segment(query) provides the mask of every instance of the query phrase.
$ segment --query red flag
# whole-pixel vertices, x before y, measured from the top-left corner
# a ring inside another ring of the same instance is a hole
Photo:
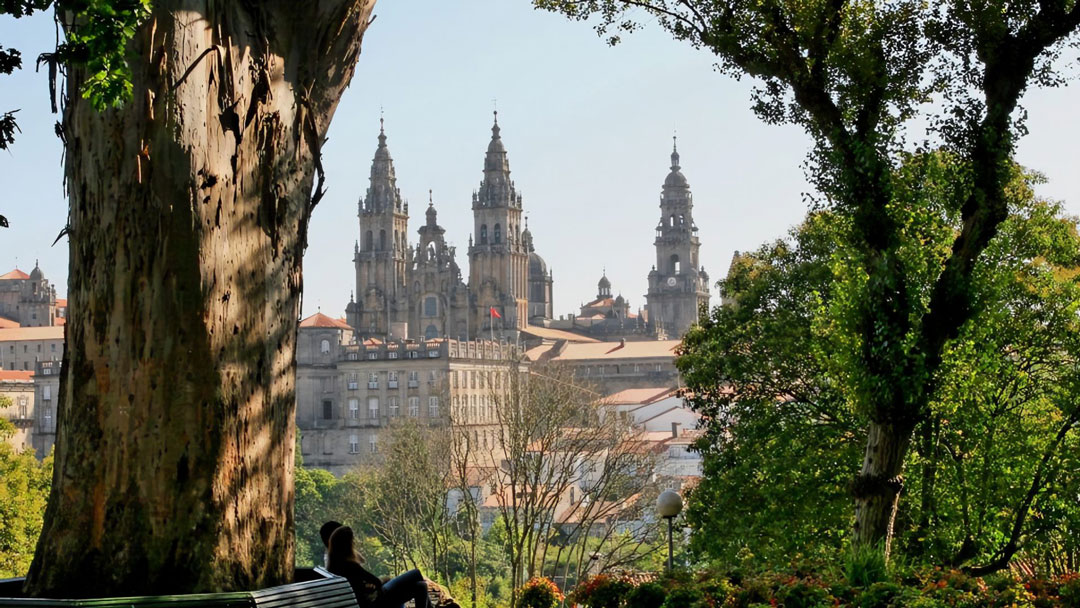
[[[498,318],[502,319],[501,315],[498,313],[494,307],[490,307],[490,313],[492,317]]]

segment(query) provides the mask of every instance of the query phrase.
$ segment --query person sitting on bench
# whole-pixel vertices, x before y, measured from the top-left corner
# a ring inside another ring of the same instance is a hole
[[[384,583],[362,566],[363,558],[356,553],[354,546],[354,535],[351,527],[343,526],[331,533],[329,547],[328,569],[331,573],[347,578],[361,608],[400,608],[407,601],[414,600],[416,608],[432,608],[428,593],[428,585],[419,570],[414,569],[404,573]]]

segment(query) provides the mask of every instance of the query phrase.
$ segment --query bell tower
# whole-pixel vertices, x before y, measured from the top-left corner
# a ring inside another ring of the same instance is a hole
[[[377,148],[372,162],[368,189],[360,201],[358,210],[360,237],[354,248],[354,261],[356,277],[356,300],[347,306],[347,321],[360,335],[366,337],[406,337],[407,306],[407,263],[409,258],[407,240],[408,204],[403,201],[396,183],[395,169],[388,149],[382,118]]]
[[[646,294],[649,328],[654,335],[663,335],[675,339],[681,337],[691,325],[697,321],[702,307],[707,307],[709,302],[709,278],[703,267],[699,267],[699,247],[698,229],[692,218],[692,195],[687,179],[682,175],[676,141],[672,149],[670,171],[663,184],[660,204],[661,214],[655,237],[656,263],[649,275],[649,288]]]
[[[529,252],[522,236],[522,197],[511,180],[506,148],[502,141],[496,112],[492,132],[484,163],[484,177],[478,190],[473,194],[474,236],[469,247],[472,324],[478,336],[513,333],[526,327],[528,319],[528,292]]]

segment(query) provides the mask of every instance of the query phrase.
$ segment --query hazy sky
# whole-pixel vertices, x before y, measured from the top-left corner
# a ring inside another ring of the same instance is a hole
[[[701,260],[714,280],[723,276],[734,250],[749,250],[786,232],[806,211],[802,193],[808,190],[801,168],[810,141],[798,128],[765,126],[749,110],[750,81],[736,82],[714,71],[712,56],[672,40],[654,24],[611,49],[587,25],[531,9],[529,0],[379,0],[354,79],[337,112],[324,150],[329,192],[314,214],[305,264],[305,317],[320,307],[328,314],[342,315],[353,285],[352,250],[358,236],[357,203],[366,188],[381,108],[402,194],[411,202],[410,233],[415,244],[431,188],[439,216],[467,277],[466,247],[471,227],[471,192],[479,186],[495,100],[513,177],[521,193],[537,250],[554,270],[555,315],[567,314],[594,296],[602,269],[634,308],[643,306],[648,272],[656,260],[652,242],[659,214],[660,187],[667,173],[673,132],[678,131],[682,167],[695,195],[694,216],[702,243]],[[0,80],[0,110],[18,108],[22,132],[10,154],[0,155],[0,209],[13,225],[0,231],[0,273],[17,265],[28,271],[38,257],[47,276],[66,292],[67,241],[50,246],[66,221],[66,204],[62,189],[61,145],[53,134],[45,74],[32,71],[33,59],[55,41],[50,16],[27,20],[0,19],[0,43],[21,49],[30,69]],[[1020,142],[1019,161],[1049,176],[1040,194],[1067,201],[1071,213],[1080,213],[1080,168],[1075,151],[1080,139],[1080,115],[1076,87],[1029,93],[1025,101],[1031,133]]]

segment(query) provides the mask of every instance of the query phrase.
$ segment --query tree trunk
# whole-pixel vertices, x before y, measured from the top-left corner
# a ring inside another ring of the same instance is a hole
[[[312,193],[321,145],[343,89],[350,81],[374,0],[230,2],[154,0],[152,16],[140,27],[130,48],[134,99],[120,108],[97,112],[77,92],[84,74],[71,69],[63,125],[67,142],[65,173],[70,203],[70,301],[52,492],[25,591],[35,596],[70,597],[203,592],[260,588],[290,581],[293,561],[294,353],[308,220],[321,192]]]
[[[909,425],[901,425],[893,423],[871,422],[868,431],[868,440],[862,467],[855,481],[853,490],[855,504],[854,540],[861,545],[872,545],[882,544],[887,558],[890,551],[897,505],[903,485],[902,472],[905,457],[913,431]]]

